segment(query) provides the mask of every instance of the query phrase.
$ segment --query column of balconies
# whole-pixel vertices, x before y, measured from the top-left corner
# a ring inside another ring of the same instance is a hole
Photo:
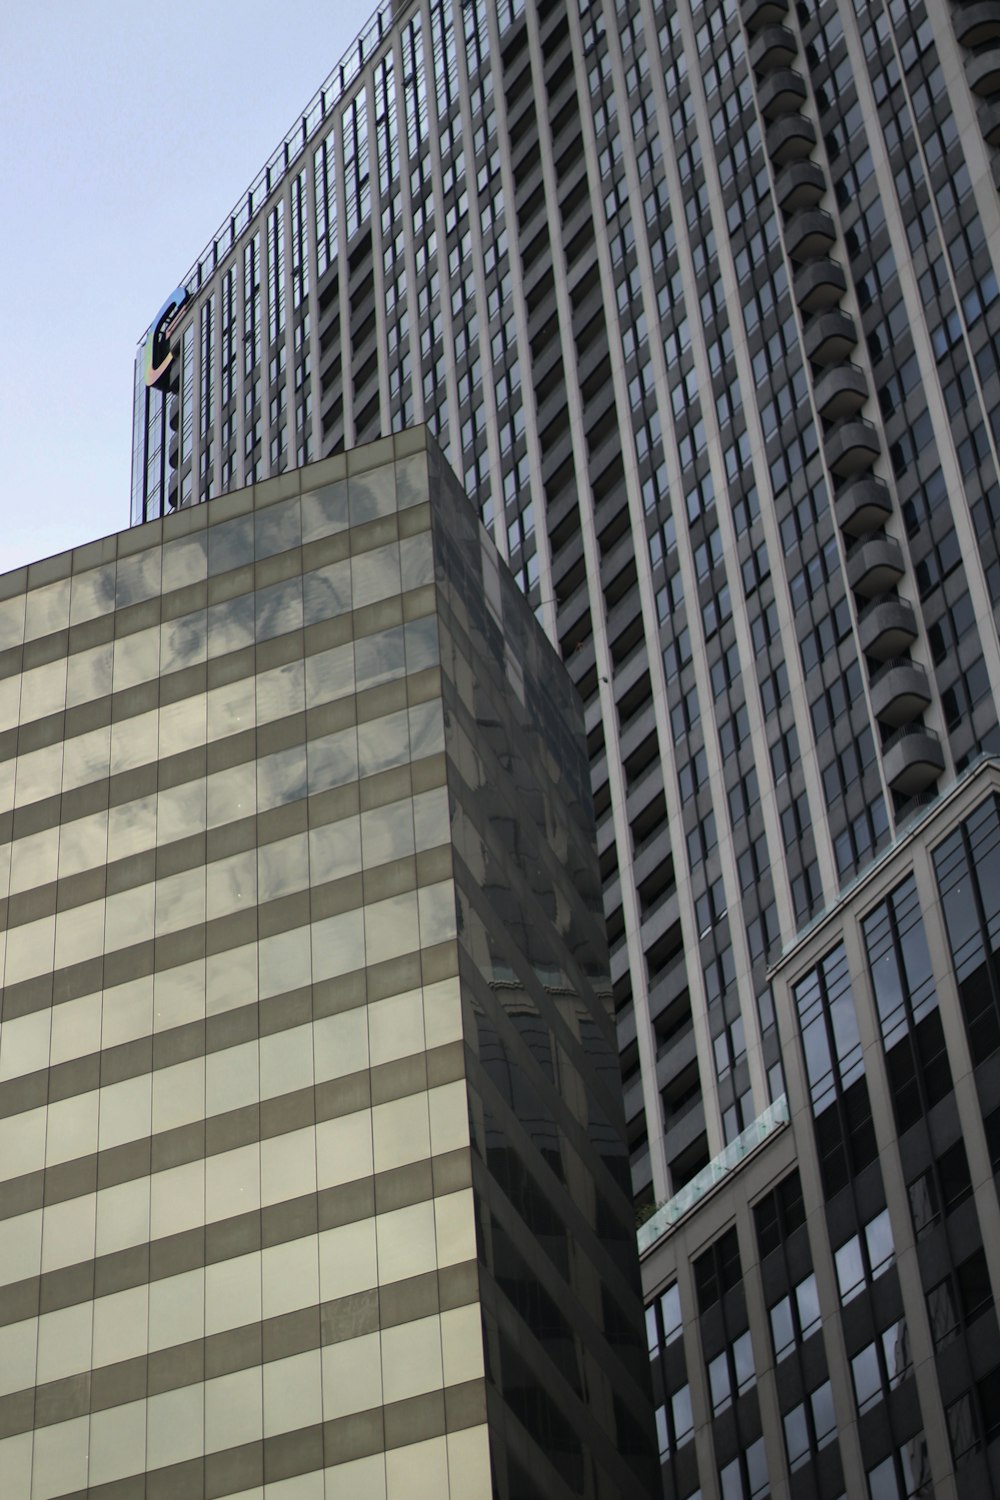
[[[987,142],[995,146],[1000,145],[1000,0],[968,0],[953,5],[953,23],[957,41],[968,53],[965,65],[966,75],[970,88],[980,101],[978,115],[981,131]]]
[[[814,401],[822,425],[824,454],[835,483],[834,512],[845,539],[847,579],[856,599],[859,641],[868,665],[873,710],[882,730],[883,765],[888,785],[903,799],[927,790],[945,767],[939,738],[921,721],[932,697],[925,668],[907,654],[919,635],[912,603],[897,591],[907,572],[900,543],[885,529],[894,514],[890,489],[874,471],[882,455],[881,431],[863,414],[870,397],[868,375],[850,358],[859,341],[855,319],[844,302],[848,279],[837,255],[838,227],[823,205],[829,189],[824,169],[813,156],[818,132],[804,110],[809,96],[805,81],[796,68],[799,41],[788,25],[789,11],[785,0],[744,0],[742,14],[749,36],[748,57],[756,78],[759,107],[765,122],[765,144],[773,167],[775,196],[782,215],[785,247],[793,266],[792,291],[803,320],[803,348],[811,372]],[[1000,10],[997,5],[965,8]]]

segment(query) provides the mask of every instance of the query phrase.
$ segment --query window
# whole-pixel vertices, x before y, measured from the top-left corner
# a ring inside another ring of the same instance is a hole
[[[835,1253],[835,1263],[841,1299],[846,1302],[858,1295],[865,1287],[889,1269],[894,1259],[894,1247],[888,1210],[884,1209],[866,1224],[862,1231],[845,1241]]]

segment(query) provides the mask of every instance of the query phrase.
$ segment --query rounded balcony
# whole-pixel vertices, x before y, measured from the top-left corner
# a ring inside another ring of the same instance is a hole
[[[789,161],[807,159],[816,145],[816,131],[811,121],[800,115],[789,115],[773,122],[766,129],[766,146],[768,154],[775,166],[781,166]]]
[[[846,560],[848,584],[856,594],[869,598],[885,593],[896,585],[906,570],[902,550],[897,540],[883,532],[875,532],[859,538],[848,551]]]
[[[870,691],[872,710],[876,719],[895,728],[910,723],[924,711],[931,701],[931,691],[927,674],[923,666],[908,657],[894,657],[883,663],[870,679]]]
[[[966,60],[966,76],[971,90],[982,98],[993,99],[1000,91],[1000,45],[996,45]]]
[[[781,23],[787,15],[788,9],[787,0],[744,0],[741,8],[742,18],[749,33],[754,34],[764,27]]]
[[[978,116],[981,132],[985,140],[992,145],[1000,145],[1000,100],[979,106]]]
[[[749,61],[755,73],[760,77],[779,68],[788,67],[793,61],[797,53],[797,42],[793,33],[784,25],[773,25],[765,27],[757,33],[749,47]]]
[[[892,514],[892,503],[889,490],[883,481],[873,476],[869,475],[853,479],[836,493],[834,504],[838,526],[851,536],[862,536],[885,524]]]
[[[858,619],[860,643],[864,653],[882,661],[902,655],[917,637],[918,632],[914,611],[909,601],[895,594],[887,594],[874,597],[860,613]]]
[[[787,214],[806,207],[816,207],[826,190],[826,180],[822,169],[811,160],[789,162],[778,174],[775,183],[775,194],[780,208]]]
[[[956,7],[953,16],[953,24],[956,37],[960,44],[971,49],[977,49],[1000,40],[1000,0],[978,0],[978,3],[967,3]]]
[[[893,791],[902,796],[912,796],[924,791],[937,780],[944,770],[944,755],[939,737],[933,731],[922,725],[908,725],[897,730],[882,746],[883,765],[886,780]]]
[[[793,293],[797,304],[804,313],[812,313],[837,305],[846,290],[846,277],[843,268],[836,262],[825,256],[796,268],[793,281]]]
[[[807,358],[815,365],[825,367],[845,360],[857,343],[857,333],[853,318],[838,308],[817,314],[805,328],[803,344]]]
[[[792,69],[782,68],[766,75],[758,87],[758,105],[765,119],[769,121],[801,110],[807,99],[807,91],[804,79]]]
[[[829,467],[838,477],[847,478],[861,474],[871,469],[881,452],[878,432],[872,423],[860,418],[853,418],[836,425],[826,436],[824,450]]]
[[[868,397],[867,379],[863,371],[853,363],[839,363],[823,371],[814,384],[814,399],[821,417],[828,422],[836,422],[848,416],[854,415],[862,409]]]
[[[800,263],[821,256],[827,256],[836,239],[836,229],[832,217],[824,210],[814,208],[801,210],[790,219],[785,229],[785,242],[790,257]]]

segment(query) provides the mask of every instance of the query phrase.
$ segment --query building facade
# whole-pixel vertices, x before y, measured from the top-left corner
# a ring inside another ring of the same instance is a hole
[[[432,441],[418,428],[79,548],[0,579],[0,866],[3,872],[3,1009],[0,1024],[0,1491],[6,1500],[323,1500],[515,1500],[624,1499],[657,1492],[642,1307],[581,711],[568,678]]]

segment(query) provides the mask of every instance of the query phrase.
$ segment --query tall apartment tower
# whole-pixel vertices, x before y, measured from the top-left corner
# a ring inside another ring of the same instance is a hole
[[[651,1500],[657,1489],[639,1274],[582,717],[571,683],[434,444],[419,427],[77,549],[0,579],[0,863],[3,873],[3,1009],[0,1027],[0,1494],[7,1500],[412,1500]]]

